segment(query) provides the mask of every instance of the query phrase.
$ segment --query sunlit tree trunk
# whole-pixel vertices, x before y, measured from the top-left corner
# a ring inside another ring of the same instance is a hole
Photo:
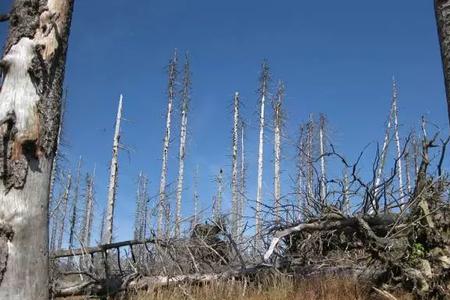
[[[76,180],[74,190],[74,195],[72,201],[72,212],[69,224],[70,225],[69,230],[69,249],[73,249],[75,245],[75,240],[76,226],[78,222],[78,204],[79,194],[81,175],[82,157],[80,156],[77,167],[76,176]],[[69,257],[69,262],[71,262],[73,257]]]
[[[274,114],[274,189],[275,211],[275,216],[276,222],[280,222],[281,196],[281,158],[281,134],[283,118],[282,113],[282,102],[284,95],[284,86],[282,82],[279,83],[276,99],[273,104]]]
[[[322,113],[320,116],[319,125],[319,140],[320,162],[321,175],[320,180],[320,191],[321,205],[325,205],[326,203],[327,188],[326,184],[326,180],[325,155],[325,140],[324,142],[325,136],[325,121],[326,123],[325,117]]]
[[[118,158],[120,143],[120,130],[122,114],[123,97],[124,96],[120,95],[114,133],[113,142],[112,156],[110,168],[110,172],[108,194],[106,216],[106,225],[104,238],[102,243],[112,243],[114,226],[114,214],[116,198],[116,194],[118,181]]]
[[[239,126],[239,94],[237,91],[234,96],[233,103],[233,122],[232,145],[232,176],[231,180],[232,200],[231,220],[232,234],[235,239],[237,237],[238,223],[238,203],[239,199],[238,176],[238,142],[239,136],[238,132]]]
[[[170,213],[168,217],[168,201],[166,193],[167,176],[168,154],[170,142],[171,130],[171,120],[173,109],[173,103],[175,96],[175,87],[177,71],[176,69],[177,61],[177,56],[175,51],[174,55],[169,64],[168,79],[168,103],[166,121],[166,126],[163,147],[162,166],[161,171],[159,193],[158,213],[157,230],[157,235],[160,239],[163,235],[163,230],[168,231],[168,225]],[[163,223],[165,217],[165,221],[166,229],[163,228]]]
[[[403,174],[402,154],[401,145],[399,134],[398,111],[398,91],[397,84],[395,79],[393,79],[392,96],[392,106],[393,106],[392,110],[393,112],[394,138],[396,144],[397,156],[397,174],[398,178],[399,188],[400,203],[404,203],[405,201],[404,197]]]
[[[213,214],[214,220],[218,221],[220,219],[222,212],[223,192],[223,171],[221,168],[219,172],[215,179],[217,187],[217,196],[216,194],[215,200],[213,204]]]
[[[72,177],[70,173],[67,176],[67,181],[62,198],[62,207],[61,211],[62,213],[61,218],[59,221],[59,228],[58,232],[59,234],[57,244],[57,249],[61,249],[64,235],[66,219],[69,200],[71,188],[72,181]]]
[[[86,177],[86,183],[85,206],[85,214],[83,220],[82,242],[84,247],[88,247],[90,245],[92,226],[93,220],[94,206],[93,208],[94,202],[94,188],[95,168],[92,175],[92,176],[88,174]]]
[[[59,129],[62,91],[66,56],[73,1],[67,0],[15,0],[12,4],[9,32],[3,56],[0,62],[3,80],[0,92],[0,158],[2,162],[0,170],[0,249],[0,299],[23,300],[34,300],[49,299],[48,254],[49,241],[48,230],[48,215],[50,180],[53,160],[57,149],[57,138]]]
[[[182,96],[181,113],[181,124],[180,137],[179,160],[179,167],[177,184],[176,205],[175,237],[180,237],[181,217],[182,195],[183,187],[184,171],[186,148],[187,127],[188,119],[188,115],[190,96],[190,86],[191,84],[190,67],[189,59],[186,55],[186,61],[184,67],[184,72]]]
[[[259,136],[258,159],[257,182],[257,187],[255,219],[256,224],[255,225],[256,234],[259,235],[261,231],[261,221],[261,211],[263,199],[262,197],[263,195],[262,187],[263,181],[263,173],[264,151],[264,138],[265,116],[265,104],[266,98],[268,94],[268,86],[270,78],[269,71],[269,67],[267,62],[263,62],[261,74],[260,79],[260,87],[259,91],[260,95],[259,104],[260,104],[259,125]]]

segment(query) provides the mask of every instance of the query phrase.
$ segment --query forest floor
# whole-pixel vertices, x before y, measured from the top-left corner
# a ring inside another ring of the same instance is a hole
[[[118,299],[137,300],[244,300],[367,300],[383,300],[388,298],[377,295],[369,285],[361,283],[349,278],[321,278],[297,280],[283,279],[270,279],[258,285],[250,284],[240,281],[234,281],[220,282],[201,285],[180,285],[168,288],[161,288],[155,291],[147,292],[128,293],[125,297],[118,297]],[[399,292],[394,295],[397,300],[411,300],[415,297],[404,293]],[[73,300],[82,298],[73,298]]]

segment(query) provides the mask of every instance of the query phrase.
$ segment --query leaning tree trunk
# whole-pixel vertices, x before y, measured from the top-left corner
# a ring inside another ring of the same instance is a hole
[[[439,38],[440,42],[441,54],[444,75],[445,81],[446,94],[448,109],[449,121],[450,123],[450,0],[435,0],[435,12]]]
[[[10,15],[10,26],[4,54],[0,62],[4,79],[0,92],[0,133],[1,137],[0,204],[0,299],[49,299],[48,254],[48,213],[50,180],[53,160],[57,146],[57,138],[60,121],[61,98],[69,31],[73,5],[73,0],[15,0]]]

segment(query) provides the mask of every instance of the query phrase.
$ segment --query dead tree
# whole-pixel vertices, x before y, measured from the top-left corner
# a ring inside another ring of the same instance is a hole
[[[232,172],[231,185],[232,197],[231,222],[232,228],[231,230],[233,238],[237,238],[238,226],[238,204],[239,198],[238,175],[238,146],[239,132],[238,134],[239,126],[239,108],[240,104],[239,93],[235,92],[233,103],[233,121],[232,144]]]
[[[80,156],[77,167],[76,175],[76,179],[73,198],[72,199],[72,212],[70,221],[69,236],[69,249],[73,249],[75,246],[75,238],[76,228],[78,221],[78,203],[80,184],[81,177],[82,157]]]
[[[136,197],[136,208],[134,228],[134,240],[144,240],[146,235],[147,222],[148,200],[148,178],[141,171],[138,178],[138,185]]]
[[[281,198],[281,171],[280,167],[281,163],[281,137],[282,133],[283,119],[282,104],[284,96],[284,84],[281,82],[279,82],[277,94],[273,102],[274,126],[274,198],[275,216],[276,222],[280,222]]]
[[[14,0],[9,15],[10,27],[0,64],[3,82],[0,91],[0,123],[2,168],[0,174],[0,262],[0,299],[49,299],[48,278],[48,216],[50,180],[53,161],[57,147],[57,138],[59,129],[62,92],[66,55],[73,3],[71,0]]]
[[[120,143],[120,130],[122,115],[122,105],[123,97],[124,96],[120,95],[114,133],[113,141],[112,156],[110,168],[110,174],[109,181],[107,205],[106,216],[106,225],[103,239],[103,243],[111,243],[113,238],[113,229],[114,213],[118,180],[118,158]]]
[[[166,190],[167,181],[168,153],[170,144],[171,130],[171,120],[173,109],[173,104],[175,97],[175,88],[177,73],[177,55],[175,50],[173,57],[169,62],[168,77],[168,102],[166,120],[166,125],[163,145],[163,149],[162,164],[160,181],[159,194],[158,212],[157,231],[157,235],[160,239],[163,235],[163,231],[165,230],[168,234],[168,224],[169,220],[167,219],[168,209],[168,202]],[[164,230],[163,228],[163,220],[165,216],[165,228]]]
[[[255,214],[255,227],[256,233],[258,236],[262,228],[261,211],[262,206],[263,202],[263,192],[262,188],[263,180],[264,147],[264,138],[265,116],[265,102],[269,92],[269,87],[270,75],[269,66],[265,60],[262,64],[261,69],[259,93],[259,103],[260,107],[259,118],[259,137],[258,160],[257,183],[256,205]]]
[[[57,249],[61,249],[62,245],[65,228],[66,219],[68,204],[70,196],[71,187],[72,181],[72,177],[70,172],[67,176],[67,182],[62,197],[62,201],[61,218],[58,222],[59,224],[58,235],[59,233],[57,244]]]
[[[319,142],[320,168],[321,172],[320,177],[320,197],[321,205],[326,205],[327,187],[326,169],[325,158],[325,133],[326,119],[324,115],[320,113],[319,124]]]
[[[309,119],[306,125],[306,132],[303,151],[303,159],[306,171],[305,177],[306,185],[306,204],[305,209],[310,210],[313,204],[314,200],[314,176],[313,157],[314,153],[313,152],[313,148],[314,124],[313,117],[311,113]]]
[[[397,84],[395,79],[393,79],[392,96],[393,114],[392,119],[393,117],[394,133],[394,140],[396,144],[397,155],[395,161],[397,165],[398,173],[397,172],[398,178],[399,190],[400,202],[403,203],[405,202],[404,196],[403,175],[402,153],[402,149],[400,139],[399,133],[398,110],[398,91]]]
[[[445,81],[445,85],[447,102],[448,107],[449,123],[450,121],[450,0],[435,0],[435,13],[440,44],[442,62]]]
[[[183,87],[181,93],[182,100],[181,107],[181,126],[180,135],[179,158],[179,166],[177,186],[176,199],[176,208],[175,233],[175,237],[180,237],[181,217],[182,195],[183,188],[184,170],[186,147],[187,127],[189,106],[190,98],[191,82],[190,65],[189,58],[186,54],[186,61],[184,66],[183,83]]]
[[[199,223],[201,219],[200,212],[200,201],[198,189],[199,173],[199,166],[197,165],[195,169],[195,171],[193,179],[193,194],[194,202],[193,200],[194,206],[194,213],[193,224],[192,228],[193,228]]]
[[[224,170],[220,169],[219,174],[216,176],[215,180],[217,188],[217,192],[214,203],[213,204],[213,217],[216,221],[220,219],[222,214],[223,191],[223,171]]]
[[[246,205],[246,187],[247,189],[246,182],[247,168],[245,152],[245,123],[241,120],[240,124],[241,132],[240,155],[241,153],[240,160],[240,169],[239,196],[238,211],[239,211],[238,215],[240,216],[238,222],[238,232],[241,233],[239,238],[243,237],[241,235],[244,229],[243,226],[243,221]]]
[[[85,208],[83,220],[83,227],[80,236],[82,241],[83,247],[88,247],[90,244],[94,213],[94,189],[95,167],[92,176],[88,174],[86,176],[86,180],[85,203]]]

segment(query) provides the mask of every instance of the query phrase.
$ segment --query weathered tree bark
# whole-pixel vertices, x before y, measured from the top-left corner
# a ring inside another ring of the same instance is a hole
[[[193,188],[194,208],[194,217],[193,224],[192,228],[194,228],[199,222],[201,218],[200,213],[200,202],[198,189],[199,173],[199,167],[197,164],[195,171],[193,181]]]
[[[186,149],[187,126],[188,120],[188,114],[190,98],[190,89],[191,81],[190,68],[190,64],[188,56],[186,54],[186,61],[184,67],[183,89],[182,92],[181,119],[180,141],[179,152],[179,167],[177,184],[176,205],[175,237],[180,237],[181,216],[182,194],[183,189],[184,169]]]
[[[169,221],[167,218],[168,204],[166,192],[166,188],[168,159],[168,154],[170,142],[171,130],[171,119],[173,108],[173,103],[175,96],[175,87],[177,71],[177,55],[175,51],[173,58],[170,61],[169,66],[168,77],[169,75],[168,84],[168,103],[166,121],[166,127],[163,145],[163,150],[162,165],[160,181],[159,196],[158,210],[157,233],[158,238],[161,238],[163,235],[163,230],[168,231],[167,225]],[[163,229],[163,223],[164,215],[166,218],[165,225],[166,228]]]
[[[275,211],[275,216],[276,222],[280,222],[281,196],[281,171],[280,167],[281,163],[281,133],[283,120],[282,111],[282,103],[284,95],[284,86],[282,82],[280,82],[278,88],[276,99],[273,104],[274,114],[274,189]]]
[[[450,123],[450,0],[435,0],[435,12],[438,32],[440,44],[441,51],[441,55],[443,67],[443,71],[445,80],[445,84],[447,103],[448,109],[449,121]]]
[[[260,104],[259,127],[259,137],[258,160],[257,183],[256,205],[255,214],[255,226],[256,234],[259,235],[262,228],[261,211],[263,199],[262,197],[263,191],[262,192],[263,174],[264,152],[264,138],[265,116],[265,100],[268,94],[268,87],[270,79],[269,67],[266,61],[263,61],[260,79],[260,87],[259,91],[260,95],[259,104]]]
[[[232,169],[231,188],[232,194],[231,225],[231,230],[233,238],[236,239],[237,237],[238,228],[237,224],[238,220],[238,201],[239,196],[238,179],[238,142],[239,136],[238,132],[239,122],[239,105],[240,107],[239,98],[239,93],[235,92],[233,103],[233,122],[232,145]]]
[[[15,0],[10,15],[10,27],[3,57],[0,62],[3,75],[3,82],[0,92],[0,141],[2,166],[0,172],[0,241],[0,260],[5,262],[0,268],[0,299],[49,299],[48,279],[48,216],[50,180],[53,160],[56,151],[66,55],[73,4],[73,0]]]
[[[141,240],[145,239],[146,228],[147,222],[147,214],[148,208],[147,210],[148,193],[147,189],[148,185],[148,180],[146,176],[141,171],[138,179],[138,185],[136,199],[136,208],[134,230],[134,240]]]
[[[310,209],[314,198],[314,184],[313,182],[314,178],[313,157],[313,144],[314,126],[313,115],[310,113],[309,120],[306,125],[306,133],[304,149],[303,153],[304,155],[304,159],[306,171],[306,190],[307,188],[306,195],[306,209]]]
[[[245,125],[242,119],[240,123],[241,131],[241,140],[240,155],[241,153],[240,160],[240,173],[239,196],[239,201],[238,205],[239,211],[238,230],[241,234],[240,233],[238,242],[242,242],[242,239],[244,216],[246,205],[246,175],[247,171],[246,167],[245,148]]]
[[[112,160],[111,158],[110,173],[108,193],[108,199],[106,215],[106,225],[104,238],[102,243],[112,243],[113,234],[114,208],[115,210],[116,195],[118,179],[118,158],[120,143],[120,129],[122,114],[122,105],[123,97],[124,96],[120,95],[116,120],[115,125],[115,129],[113,141]]]

